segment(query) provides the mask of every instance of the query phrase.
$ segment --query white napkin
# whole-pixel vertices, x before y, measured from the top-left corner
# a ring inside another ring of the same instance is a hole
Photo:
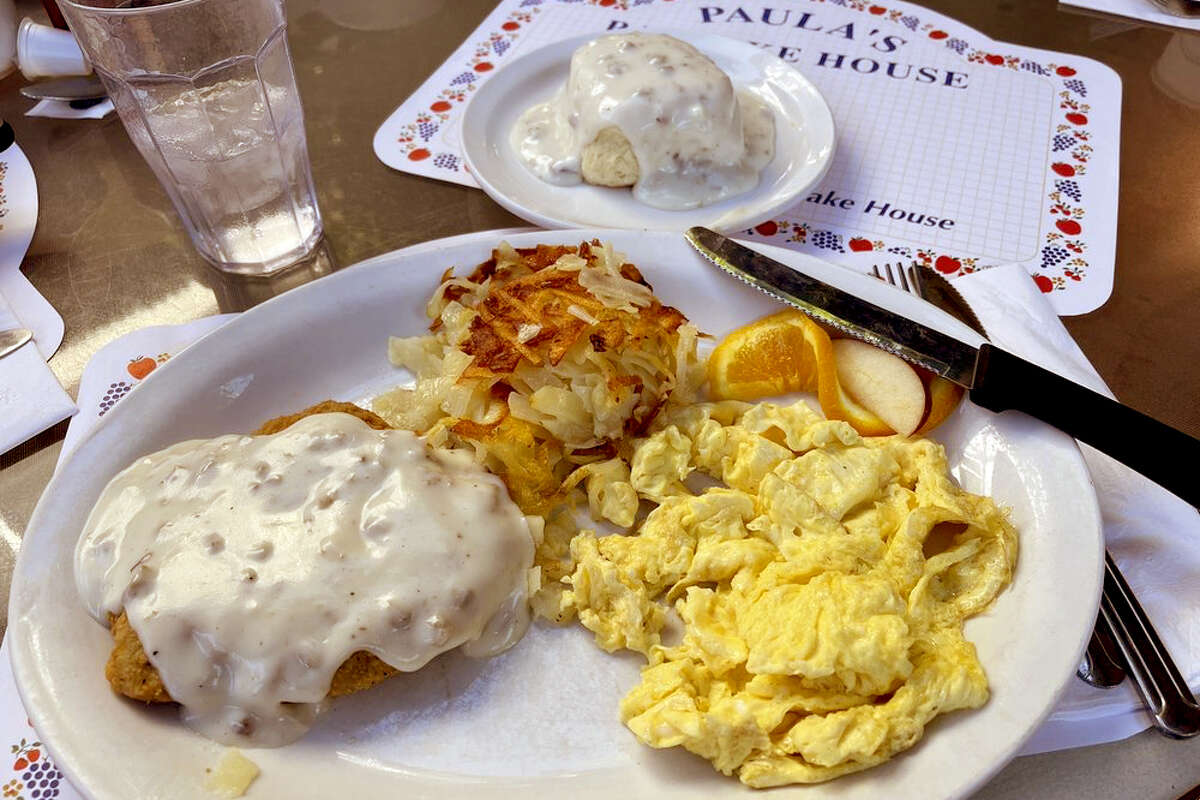
[[[1084,444],[1082,450],[1098,495],[1107,545],[1194,693],[1200,691],[1200,514],[1191,506],[1140,475]],[[1109,396],[1113,396],[1024,270],[1016,265],[985,270],[956,280],[955,285],[979,317],[994,344]],[[1151,723],[1129,679],[1117,688],[1099,690],[1079,681],[1072,681],[1053,714],[1025,747],[1022,755],[1119,740],[1145,729]]]
[[[1061,0],[1061,5],[1072,6],[1139,20],[1159,25],[1190,29],[1200,30],[1200,18],[1173,15],[1162,10],[1150,0]]]
[[[50,370],[34,342],[30,342],[12,353],[0,359],[0,454],[7,451],[76,412],[76,407]],[[23,326],[5,300],[0,295],[0,331]]]
[[[67,101],[45,99],[39,102],[25,112],[25,116],[61,119],[101,119],[113,111],[115,107],[111,99],[106,99],[95,105],[80,109],[72,107]]]

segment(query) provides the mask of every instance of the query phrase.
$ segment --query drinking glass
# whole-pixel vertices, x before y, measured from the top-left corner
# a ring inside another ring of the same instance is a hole
[[[222,270],[243,274],[269,274],[305,258],[321,239],[323,230],[308,160],[303,118],[287,43],[282,0],[58,0],[64,16],[109,93],[129,135],[169,195],[200,255]]]

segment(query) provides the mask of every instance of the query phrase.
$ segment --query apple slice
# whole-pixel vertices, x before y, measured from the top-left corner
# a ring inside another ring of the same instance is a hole
[[[849,396],[878,417],[896,432],[907,436],[916,431],[926,413],[926,389],[916,370],[901,358],[863,342],[853,339],[836,339],[832,343],[838,381]]]

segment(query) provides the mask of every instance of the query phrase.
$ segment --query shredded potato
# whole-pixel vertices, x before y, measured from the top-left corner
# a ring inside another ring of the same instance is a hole
[[[649,427],[658,413],[669,405],[693,401],[704,375],[695,353],[699,331],[677,310],[659,303],[637,269],[606,243],[590,242],[575,247],[547,246],[518,250],[504,242],[466,278],[447,272],[429,300],[430,335],[389,340],[389,360],[415,374],[415,386],[398,388],[376,398],[372,408],[393,425],[422,432],[436,445],[471,448],[479,461],[505,479],[516,501],[526,513],[546,515],[566,502],[574,484],[563,485],[575,467],[612,458]],[[590,502],[603,506],[594,489],[589,489]]]

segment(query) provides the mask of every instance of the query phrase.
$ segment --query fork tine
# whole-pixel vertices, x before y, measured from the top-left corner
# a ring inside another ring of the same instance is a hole
[[[898,285],[890,263],[886,263],[881,265],[877,264],[872,266],[872,272],[875,277],[894,286]]]
[[[915,265],[907,266],[901,263],[885,263],[884,265],[872,265],[872,273],[875,277],[888,283],[893,286],[916,296],[922,296],[921,287],[918,276],[914,270]]]
[[[903,266],[903,268],[912,286],[913,293],[920,297],[924,297],[924,291],[922,279],[918,272],[916,262],[912,262]]]

